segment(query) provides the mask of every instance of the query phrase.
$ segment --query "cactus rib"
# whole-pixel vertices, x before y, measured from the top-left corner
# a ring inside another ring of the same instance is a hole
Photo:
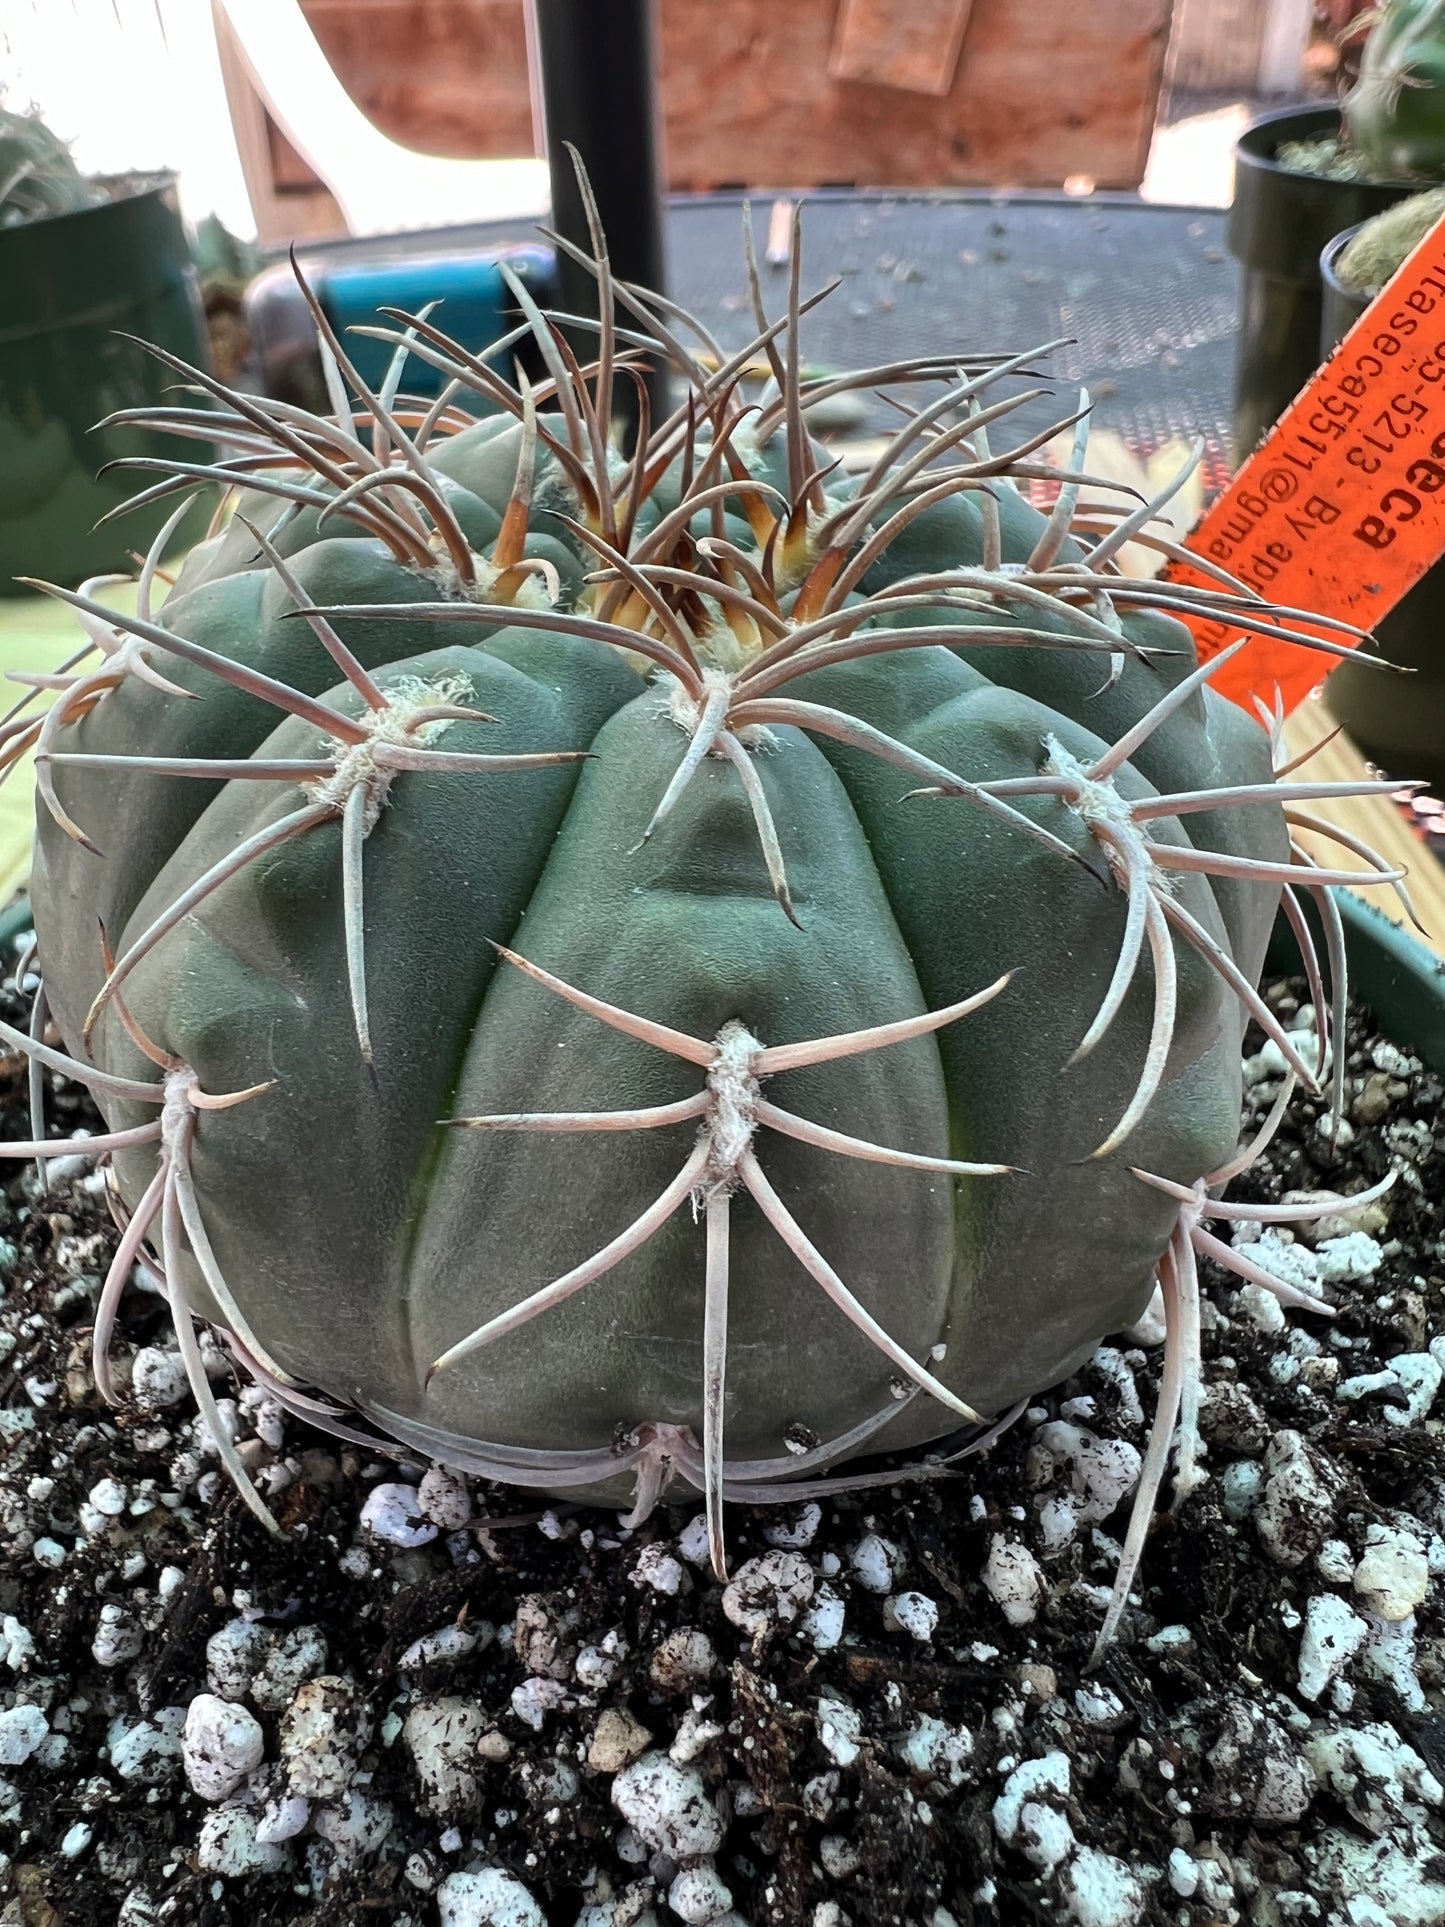
[[[908,1379],[969,1421],[980,1417],[897,1344],[845,1285],[802,1228],[762,1172],[751,1146],[756,1130],[764,1125],[843,1156],[960,1176],[1003,1175],[1010,1166],[927,1157],[883,1147],[813,1124],[761,1099],[760,1081],[779,1072],[888,1046],[944,1027],[982,1007],[1007,986],[1008,975],[948,1009],[852,1033],[768,1048],[732,1019],[710,1045],[584,993],[510,950],[500,953],[540,984],[622,1032],[705,1068],[707,1089],[701,1100],[641,1113],[497,1115],[445,1120],[449,1124],[496,1130],[620,1130],[649,1127],[700,1117],[698,1141],[671,1183],[633,1223],[592,1257],[451,1345],[430,1365],[427,1380],[556,1306],[640,1249],[688,1199],[707,1216],[702,1463],[711,1553],[719,1577],[727,1577],[720,1516],[723,1499],[723,1390],[726,1358],[729,1251],[728,1197],[746,1187],[782,1240],[825,1294]]]

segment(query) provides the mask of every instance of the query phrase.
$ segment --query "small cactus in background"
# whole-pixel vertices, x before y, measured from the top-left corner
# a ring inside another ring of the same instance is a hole
[[[66,144],[58,139],[37,115],[17,113],[0,107],[0,229],[93,206],[101,196],[79,171]]]
[[[219,464],[166,462],[142,500],[222,482],[229,506],[157,611],[158,538],[131,618],[69,590],[98,661],[55,680],[50,712],[12,711],[0,754],[36,749],[40,799],[33,897],[45,988],[30,1035],[5,1039],[89,1085],[107,1118],[123,1238],[96,1316],[99,1383],[128,1273],[143,1258],[164,1280],[198,1401],[214,1411],[191,1320],[207,1318],[278,1401],[313,1422],[510,1482],[650,1508],[673,1482],[704,1492],[717,1568],[724,1569],[724,1501],[762,1503],[858,1482],[848,1459],[932,1447],[914,1469],[932,1477],[1163,1291],[1169,1331],[1165,1385],[1115,1606],[1121,1605],[1181,1410],[1180,1490],[1197,1476],[1198,1251],[1299,1302],[1206,1229],[1239,1153],[1241,1028],[1253,1016],[1312,1088],[1332,1024],[1300,896],[1319,899],[1342,998],[1334,880],[1291,843],[1307,801],[1336,789],[1276,768],[1275,733],[1211,693],[1179,613],[1292,635],[1295,621],[1222,575],[1206,590],[1119,574],[1126,542],[1177,552],[1143,505],[1086,473],[1087,397],[1062,471],[1013,425],[1038,356],[913,358],[839,377],[799,378],[800,253],[795,232],[787,312],[770,321],[751,267],[758,336],[734,354],[660,296],[615,287],[595,236],[603,322],[591,362],[515,287],[548,374],[536,388],[450,340],[425,314],[396,319],[389,379],[369,390],[314,302],[333,413],[313,417],[172,364],[201,397],[135,417],[229,449]],[[876,387],[898,404],[897,427],[859,473],[844,475],[807,432],[810,401]],[[1254,989],[1280,900],[1301,937],[1322,1035],[1314,1057]],[[617,384],[638,382],[642,429],[627,455],[608,436]],[[638,364],[664,361],[686,397],[654,423]],[[447,379],[432,405],[400,392],[409,354]],[[479,424],[450,405],[466,387],[500,411]],[[24,1157],[74,1149],[37,1123]],[[765,356],[771,388],[748,402],[743,372]],[[1365,852],[1366,880],[1399,880]]]
[[[1334,268],[1340,283],[1358,294],[1374,296],[1394,274],[1445,213],[1445,188],[1434,188],[1406,199],[1365,221],[1341,252]]]
[[[1371,177],[1383,180],[1435,181],[1445,177],[1445,0],[1385,0],[1374,14],[1362,52],[1358,80],[1341,104],[1346,138]]]

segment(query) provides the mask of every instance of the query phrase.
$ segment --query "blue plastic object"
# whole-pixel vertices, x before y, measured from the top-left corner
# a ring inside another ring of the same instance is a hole
[[[483,248],[438,244],[423,253],[412,243],[404,249],[384,242],[343,244],[302,255],[301,269],[366,383],[379,388],[391,359],[390,345],[354,331],[360,326],[396,326],[381,310],[388,307],[414,313],[434,301],[436,323],[465,347],[479,351],[508,331],[518,319],[515,301],[501,274],[502,261],[543,305],[554,299],[555,259],[550,250],[528,244]],[[264,391],[280,399],[324,408],[324,389],[310,319],[290,266],[277,264],[263,272],[248,290],[245,304]],[[446,379],[426,361],[413,353],[401,381],[404,392],[423,397],[435,397]],[[458,405],[477,414],[492,412],[481,398],[465,390],[456,397]]]

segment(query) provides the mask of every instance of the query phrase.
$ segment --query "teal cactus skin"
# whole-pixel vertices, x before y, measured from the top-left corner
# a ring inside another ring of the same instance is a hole
[[[1445,177],[1445,4],[1440,0],[1385,0],[1376,13],[1362,52],[1358,81],[1342,103],[1343,119],[1348,141],[1376,178],[1437,181]]]
[[[672,1481],[705,1491],[715,1564],[725,1568],[723,1501],[797,1497],[863,1449],[902,1452],[1009,1413],[1165,1291],[1172,1362],[1130,1540],[1135,1561],[1182,1401],[1180,1489],[1194,1476],[1198,1244],[1216,1175],[1236,1155],[1243,1019],[1262,1021],[1304,1083],[1315,1073],[1253,989],[1277,906],[1336,879],[1293,851],[1288,809],[1330,787],[1276,778],[1271,732],[1210,692],[1180,612],[1292,631],[1233,584],[1202,591],[1120,576],[1113,558],[1130,537],[1159,546],[1146,504],[1079,508],[1086,440],[1062,470],[1021,446],[995,455],[1013,364],[907,362],[850,379],[931,388],[871,475],[839,481],[805,431],[796,246],[789,316],[716,370],[688,352],[674,310],[629,296],[640,331],[601,334],[597,363],[579,370],[535,315],[552,378],[534,397],[468,356],[422,316],[399,322],[392,378],[371,395],[321,321],[335,416],[311,419],[213,387],[241,450],[210,473],[239,494],[155,612],[155,545],[132,619],[68,590],[102,660],[64,685],[48,718],[12,717],[3,753],[36,747],[42,780],[33,893],[46,996],[67,1051],[4,1035],[96,1092],[129,1225],[96,1319],[99,1384],[128,1267],[149,1242],[207,1411],[191,1314],[208,1319],[283,1404],[350,1437],[385,1438],[502,1480],[648,1508]],[[641,342],[689,379],[693,401],[619,457],[600,426]],[[509,420],[467,426],[398,392],[409,348],[503,404]],[[738,372],[761,351],[775,357],[777,398],[745,407]],[[204,472],[178,458],[147,494],[187,491]],[[163,410],[174,432],[216,435],[216,414]],[[1059,488],[1048,514],[1018,492],[1036,474]]]

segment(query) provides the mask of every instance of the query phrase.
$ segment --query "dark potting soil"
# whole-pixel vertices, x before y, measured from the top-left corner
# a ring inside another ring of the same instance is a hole
[[[9,1857],[3,1927],[351,1927],[665,1927],[993,1927],[1040,1921],[1420,1927],[1445,1920],[1445,1442],[1431,1410],[1445,1349],[1445,1138],[1440,1083],[1352,1012],[1345,1128],[1333,1142],[1320,1103],[1297,1097],[1276,1143],[1229,1195],[1263,1201],[1399,1178],[1380,1206],[1266,1235],[1269,1266],[1335,1302],[1337,1318],[1278,1312],[1268,1295],[1206,1265],[1206,1483],[1154,1526],[1119,1643],[1088,1672],[1160,1373],[1156,1333],[1121,1334],[954,1477],[888,1486],[785,1511],[730,1508],[731,1587],[710,1576],[694,1497],[627,1532],[616,1516],[372,1456],[286,1419],[211,1356],[224,1413],[288,1536],[272,1540],[238,1503],[197,1426],[160,1298],[130,1289],[115,1348],[123,1405],[103,1406],[89,1369],[88,1328],[115,1239],[100,1177],[76,1155],[41,1193],[31,1168],[11,1174],[0,1208],[0,1846]],[[1283,1065],[1253,1038],[1245,1126],[1266,1113]],[[0,1136],[27,1135],[24,1066],[0,1062]],[[49,1079],[51,1129],[64,1135],[95,1123],[84,1094]],[[1312,1019],[1288,982],[1270,996],[1292,1025]]]

